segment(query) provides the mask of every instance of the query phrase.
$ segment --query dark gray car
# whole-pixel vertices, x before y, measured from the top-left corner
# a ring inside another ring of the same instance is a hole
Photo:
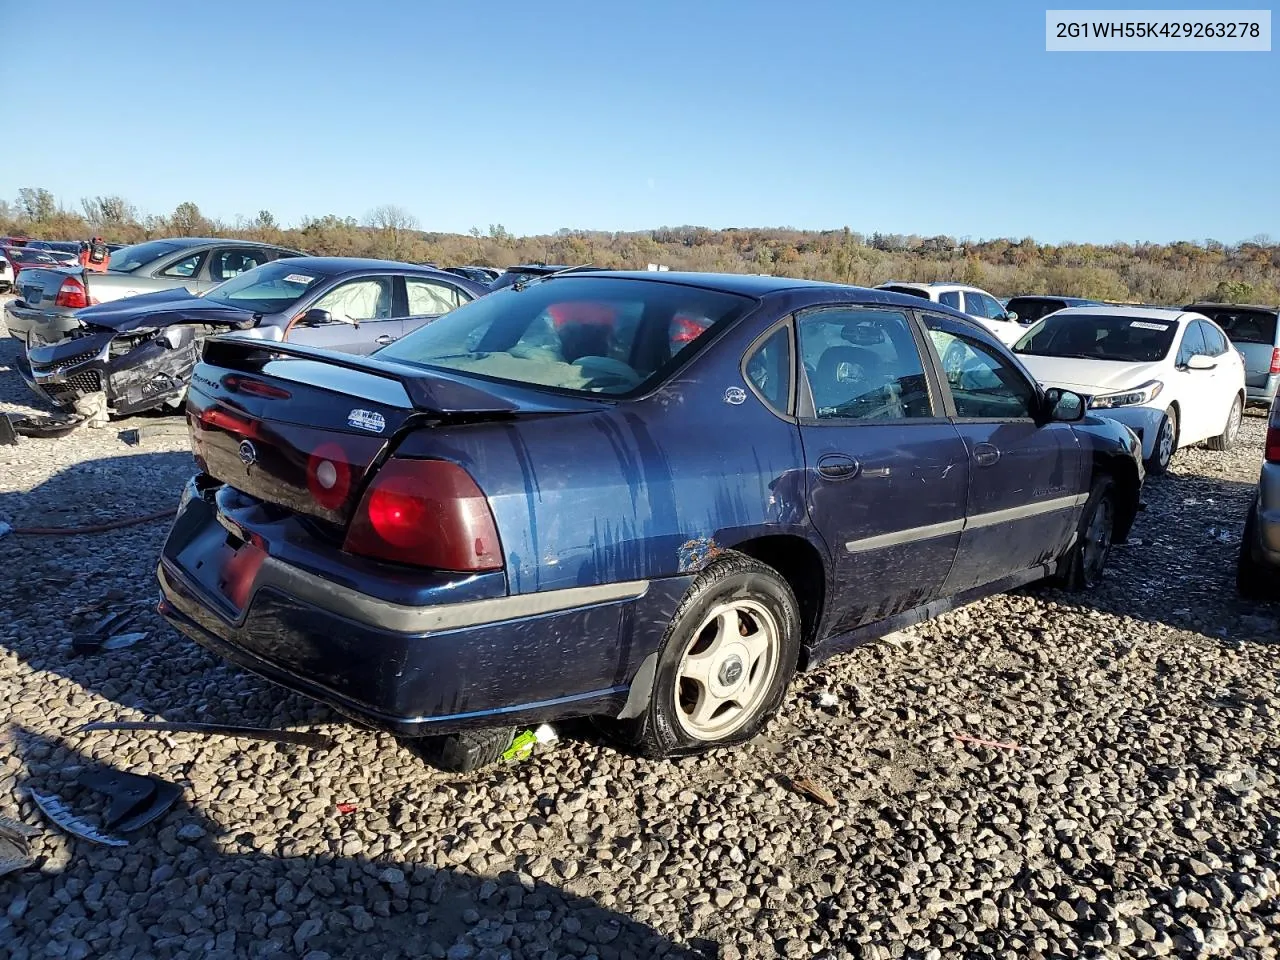
[[[11,335],[29,343],[54,343],[77,327],[74,313],[82,308],[163,290],[185,290],[190,293],[201,293],[256,266],[282,258],[303,256],[302,252],[259,242],[228,239],[174,238],[149,241],[121,248],[110,255],[105,273],[76,268],[24,268],[14,285],[19,298],[5,305],[5,320]]]
[[[31,387],[55,404],[93,414],[103,410],[126,415],[149,409],[180,404],[205,337],[237,331],[249,337],[309,345],[348,353],[369,354],[440,315],[487,293],[487,287],[438,269],[380,260],[299,257],[265,264],[224,283],[200,297],[180,291],[162,291],[77,312],[75,332],[58,343],[31,347],[20,371]]]

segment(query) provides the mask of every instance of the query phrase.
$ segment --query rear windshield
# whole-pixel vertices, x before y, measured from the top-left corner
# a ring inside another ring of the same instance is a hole
[[[1022,298],[1014,297],[1008,303],[1006,309],[1010,312],[1016,313],[1019,322],[1026,324],[1034,323],[1046,315],[1065,307],[1066,303],[1062,301],[1037,298]]]
[[[277,313],[287,310],[308,291],[328,279],[328,275],[299,267],[287,258],[252,268],[220,284],[205,294],[205,300],[257,313]]]
[[[498,291],[462,307],[382,349],[377,356],[503,381],[549,387],[573,392],[618,395],[645,391],[656,385],[697,349],[696,344],[715,328],[738,319],[755,301],[735,295],[646,280],[617,278],[559,277],[530,284],[523,289]]]
[[[111,254],[108,261],[108,270],[112,272],[130,272],[181,248],[182,244],[169,241],[150,241],[124,247]]]
[[[1198,309],[1197,312],[1208,317],[1217,323],[1233,342],[1272,345],[1276,343],[1277,313],[1251,310],[1209,309]]]
[[[1021,338],[1014,347],[1015,352],[1026,355],[1128,362],[1154,362],[1166,358],[1178,330],[1177,321],[1102,314],[1068,314],[1048,315]]]

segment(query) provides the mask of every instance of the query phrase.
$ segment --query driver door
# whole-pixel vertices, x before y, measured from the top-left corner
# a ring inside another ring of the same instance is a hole
[[[304,308],[286,332],[284,340],[349,353],[366,355],[400,337],[403,331],[403,317],[394,317],[394,278],[390,276],[374,276],[345,281],[322,294],[308,307]],[[328,311],[331,320],[314,325],[303,319],[304,314],[316,310]]]
[[[950,318],[926,313],[923,318],[939,362],[944,391],[948,396],[950,417],[965,445],[969,468],[964,527],[955,561],[943,590],[945,596],[990,583],[1055,559],[1066,548],[1087,498],[1091,481],[1079,443],[1069,423],[1040,421],[1035,415],[1040,399],[1034,383],[995,345],[970,328]]]

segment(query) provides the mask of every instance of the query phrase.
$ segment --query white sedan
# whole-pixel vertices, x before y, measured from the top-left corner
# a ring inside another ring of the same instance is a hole
[[[1244,361],[1218,326],[1203,315],[1176,309],[1095,305],[1067,308],[1044,317],[1015,343],[1014,350],[1030,373],[1046,387],[1064,388],[1088,396],[1090,411],[1128,425],[1141,439],[1148,473],[1164,473],[1176,449],[1205,441],[1216,450],[1230,449],[1238,435],[1245,399]]]

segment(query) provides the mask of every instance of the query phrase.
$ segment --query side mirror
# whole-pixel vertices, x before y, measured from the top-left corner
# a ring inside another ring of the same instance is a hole
[[[304,313],[299,321],[302,325],[312,327],[325,325],[334,321],[330,311],[317,308],[312,308]]]
[[[1086,405],[1083,397],[1073,392],[1056,388],[1051,388],[1045,392],[1044,398],[1046,411],[1048,420],[1052,422],[1065,422],[1070,423],[1082,420],[1086,411]]]
[[[1200,354],[1194,354],[1188,358],[1186,366],[1188,370],[1205,371],[1216,369],[1217,363],[1213,358]]]
[[[1011,311],[1006,313],[1006,320],[1013,322],[1018,322],[1018,313]]]

